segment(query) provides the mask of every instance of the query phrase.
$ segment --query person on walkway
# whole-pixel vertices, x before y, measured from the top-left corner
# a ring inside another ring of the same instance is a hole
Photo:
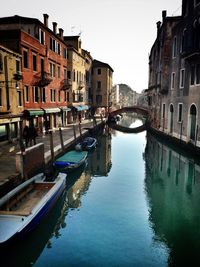
[[[24,137],[26,147],[28,147],[29,139],[30,138],[29,133],[29,127],[26,125],[23,130],[23,139]]]
[[[34,126],[35,125],[31,125],[29,128],[29,134],[30,142],[30,146],[32,146],[32,144],[36,145],[37,130],[36,129]]]

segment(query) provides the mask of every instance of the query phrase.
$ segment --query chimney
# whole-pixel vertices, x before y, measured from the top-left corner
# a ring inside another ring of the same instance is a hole
[[[59,35],[62,40],[63,38],[63,32],[64,32],[62,28],[59,28]]]
[[[57,33],[57,23],[55,22],[51,23],[53,24],[53,31],[56,35]]]
[[[162,13],[162,20],[164,21],[167,15],[167,11],[165,10],[163,10]]]
[[[161,22],[159,21],[155,24],[157,24],[157,36],[158,36],[161,24]]]
[[[49,15],[47,14],[43,14],[44,20],[44,24],[47,28],[48,26],[48,21]]]

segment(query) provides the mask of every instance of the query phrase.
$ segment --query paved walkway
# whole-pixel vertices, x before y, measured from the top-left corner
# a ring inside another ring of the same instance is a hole
[[[0,187],[6,183],[20,175],[16,171],[16,153],[20,151],[19,142],[14,140],[13,143],[0,143]],[[67,147],[74,143],[74,127],[76,134],[77,138],[80,137],[80,129],[79,124],[69,125],[62,129],[63,142],[65,147]],[[50,141],[50,134],[45,135],[36,137],[36,143],[44,143],[45,157],[46,164],[51,158]],[[55,156],[61,152],[61,143],[59,131],[58,129],[52,132],[54,149],[54,154]],[[81,124],[81,131],[83,135],[88,133],[88,128],[93,128],[95,122],[87,120],[84,120]],[[101,124],[101,120],[97,120],[97,124]]]

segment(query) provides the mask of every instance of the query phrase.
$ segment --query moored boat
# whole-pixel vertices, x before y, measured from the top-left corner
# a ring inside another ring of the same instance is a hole
[[[82,165],[86,160],[88,153],[87,151],[80,151],[72,150],[66,153],[65,154],[54,161],[54,166],[58,169],[63,171],[64,170],[71,170],[76,169]]]
[[[43,173],[37,175],[21,184],[0,199],[0,244],[3,244],[15,237],[21,238],[35,228],[50,209],[55,203],[58,198],[64,190],[66,185],[66,174],[60,173],[57,176],[54,181],[45,181],[45,177]]]
[[[86,137],[84,140],[76,145],[75,148],[77,151],[86,150],[88,151],[94,149],[96,147],[97,143],[97,139],[92,137]]]

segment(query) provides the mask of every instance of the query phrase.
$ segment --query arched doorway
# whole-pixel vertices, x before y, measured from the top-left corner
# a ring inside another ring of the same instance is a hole
[[[196,140],[196,124],[197,110],[195,105],[193,104],[190,108],[190,139],[194,141]]]
[[[173,122],[174,112],[174,108],[172,104],[170,106],[170,112],[169,116],[170,114],[169,119],[169,129],[170,133],[173,133]]]

